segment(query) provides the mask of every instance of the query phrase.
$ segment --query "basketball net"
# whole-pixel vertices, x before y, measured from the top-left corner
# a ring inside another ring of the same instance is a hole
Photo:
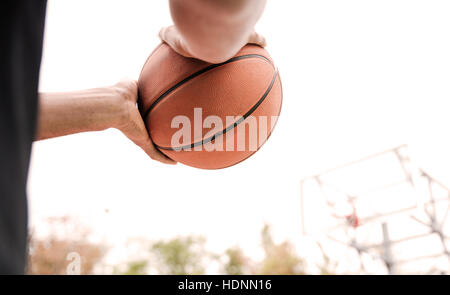
[[[337,219],[344,219],[347,225],[353,228],[357,228],[360,224],[356,208],[351,198],[352,197],[348,197],[344,200],[337,201],[327,200],[327,205],[332,216]]]

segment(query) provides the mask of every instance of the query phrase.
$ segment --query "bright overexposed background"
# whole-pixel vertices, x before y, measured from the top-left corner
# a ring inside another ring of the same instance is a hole
[[[125,244],[130,238],[158,239],[194,233],[207,236],[209,248],[219,252],[238,244],[255,257],[259,256],[260,231],[265,221],[271,224],[276,240],[288,239],[301,246],[299,183],[303,177],[351,160],[404,143],[409,144],[413,160],[443,182],[450,183],[450,37],[450,1],[383,0],[325,1],[281,1],[269,0],[264,14],[256,28],[267,38],[269,51],[281,73],[284,95],[281,117],[271,138],[255,156],[234,167],[215,171],[199,170],[182,165],[168,166],[153,161],[116,130],[80,134],[34,143],[29,182],[29,193],[31,224],[38,234],[46,235],[45,219],[56,216],[71,216],[90,227],[97,237],[113,245],[115,254],[109,259],[123,259],[130,253]],[[137,78],[147,56],[159,42],[157,34],[161,27],[171,24],[167,1],[50,0],[48,4],[44,51],[41,72],[40,91],[65,91],[110,85],[125,77]]]

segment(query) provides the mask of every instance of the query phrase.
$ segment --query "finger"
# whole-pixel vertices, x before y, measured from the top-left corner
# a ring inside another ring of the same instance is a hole
[[[173,165],[177,163],[177,162],[171,159],[166,156],[156,148],[146,133],[145,135],[143,135],[139,136],[139,140],[132,138],[128,137],[138,146],[153,160],[159,161],[159,162]]]
[[[169,164],[175,164],[176,162],[172,160],[167,157],[155,147],[149,136],[148,132],[143,121],[141,116],[136,107],[130,108],[130,115],[128,123],[129,124],[120,130],[134,143],[138,146],[145,152],[154,160],[164,163]]]
[[[139,145],[144,151],[145,152],[154,160],[167,164],[175,165],[177,162],[169,158],[157,149],[151,141],[149,138],[148,140],[144,142],[145,143]]]
[[[166,31],[168,27],[164,27],[159,31],[158,35],[161,41],[166,42],[165,38],[166,40],[165,34],[166,36]]]
[[[166,43],[176,52],[181,55],[189,58],[193,57],[188,51],[181,36],[177,30],[175,26],[168,26],[170,27],[165,27],[161,29],[158,35],[161,40],[162,41]]]
[[[264,47],[267,45],[265,37],[258,33],[254,31],[249,37],[248,43],[259,45],[259,46]]]
[[[143,126],[140,126],[138,134],[137,140],[133,140],[137,146],[138,145],[151,159],[167,164],[176,164],[176,162],[169,158],[156,148],[149,136],[147,130],[144,125],[142,121],[140,121],[136,124]]]

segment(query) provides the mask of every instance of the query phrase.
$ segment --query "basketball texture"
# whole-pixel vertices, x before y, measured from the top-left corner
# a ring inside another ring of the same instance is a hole
[[[254,45],[246,45],[231,60],[218,64],[212,64],[195,59],[181,56],[163,42],[152,52],[142,69],[138,82],[139,96],[138,105],[152,140],[156,147],[171,159],[189,166],[206,169],[219,169],[234,165],[248,158],[258,150],[271,134],[281,109],[282,99],[282,91],[280,77],[268,53],[261,47]]]

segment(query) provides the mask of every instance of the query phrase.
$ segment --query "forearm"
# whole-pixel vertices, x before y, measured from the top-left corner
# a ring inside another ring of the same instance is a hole
[[[98,131],[117,126],[118,123],[124,110],[122,109],[114,89],[106,87],[79,91],[55,93],[43,93],[39,94],[39,110],[38,121],[37,140],[45,139],[77,133],[89,131]]]
[[[176,27],[180,33],[187,49],[193,56],[211,62],[216,63],[224,61],[230,58],[241,48],[249,42],[249,37],[254,30],[254,26],[260,17],[266,4],[266,0],[194,0],[190,1],[180,0],[170,0],[170,7],[172,18]]]

